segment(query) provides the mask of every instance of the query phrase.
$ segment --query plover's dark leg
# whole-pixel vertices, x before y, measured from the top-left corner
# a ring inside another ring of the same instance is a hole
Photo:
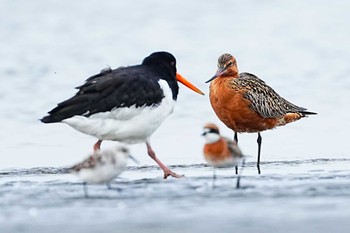
[[[243,158],[242,162],[242,165],[240,171],[240,172],[237,177],[236,188],[239,189],[240,187],[240,180],[242,176],[243,169],[245,165],[245,159],[243,156],[242,160]]]
[[[215,186],[216,176],[216,170],[214,166],[213,169],[213,175],[212,184],[212,188],[216,187]]]

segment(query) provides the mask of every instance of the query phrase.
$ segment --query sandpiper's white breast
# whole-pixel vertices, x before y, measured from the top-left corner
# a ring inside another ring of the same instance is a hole
[[[127,160],[129,156],[129,151],[127,150],[123,151],[121,147],[116,148],[107,150],[99,151],[98,154],[91,155],[88,157],[94,156],[95,160],[95,164],[81,168],[80,170],[76,172],[79,177],[86,182],[91,183],[105,183],[110,181],[115,178],[123,172],[126,168],[127,164]]]
[[[164,93],[164,97],[160,104],[153,106],[135,107],[137,106],[115,108],[108,112],[103,112],[94,114],[88,117],[82,116],[75,116],[62,121],[75,129],[81,132],[95,137],[101,140],[111,140],[129,143],[137,143],[146,141],[161,124],[168,115],[172,113],[175,103],[172,97],[172,92],[168,84],[165,80],[160,80],[159,83]]]
[[[77,174],[83,181],[90,183],[96,184],[109,182],[120,174],[126,169],[122,167],[121,166],[120,164],[118,168],[111,164],[107,164],[102,166],[101,165],[97,166],[94,168],[84,168],[80,170]]]

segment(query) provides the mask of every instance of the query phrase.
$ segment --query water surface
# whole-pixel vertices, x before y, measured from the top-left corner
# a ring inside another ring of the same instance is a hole
[[[240,189],[235,189],[236,176],[233,169],[221,169],[217,171],[218,177],[213,187],[211,168],[204,164],[184,165],[171,167],[177,172],[185,174],[187,178],[163,180],[159,169],[155,166],[131,167],[118,179],[112,182],[112,190],[108,190],[105,185],[88,185],[89,198],[84,198],[82,183],[71,174],[66,174],[65,169],[45,167],[26,169],[8,169],[0,172],[0,190],[1,200],[0,225],[4,232],[94,232],[108,229],[117,232],[210,232],[218,230],[230,233],[233,229],[245,232],[296,232],[348,232],[350,228],[348,220],[350,215],[350,171],[337,168],[350,165],[350,159],[317,159],[291,162],[277,161],[262,164],[264,175],[256,176],[255,164],[249,162],[244,169]]]

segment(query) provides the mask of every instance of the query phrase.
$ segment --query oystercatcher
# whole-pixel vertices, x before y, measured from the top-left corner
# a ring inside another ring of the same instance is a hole
[[[84,191],[85,197],[88,197],[86,186],[86,183],[99,184],[106,183],[108,188],[110,189],[110,181],[111,181],[122,173],[126,168],[127,163],[127,159],[130,158],[135,161],[136,161],[130,154],[129,149],[124,146],[118,146],[108,150],[101,150],[87,157],[86,159],[70,168],[69,170],[78,175],[84,182]]]
[[[137,143],[144,142],[146,143],[148,155],[157,163],[164,172],[164,178],[170,176],[177,177],[181,177],[172,171],[157,158],[155,153],[150,144],[150,137],[166,118],[173,110],[179,90],[178,81],[198,93],[204,95],[201,91],[177,73],[175,56],[167,52],[155,52],[144,59],[141,65],[122,67],[113,70],[109,68],[103,70],[99,73],[87,79],[83,85],[77,87],[78,91],[73,97],[63,102],[59,103],[57,107],[50,111],[48,115],[41,119],[42,122],[47,123],[64,122],[80,132],[93,136],[98,139],[94,146],[94,151],[99,151],[102,140],[110,140],[128,143]]]
[[[204,158],[213,168],[213,187],[216,177],[215,168],[224,168],[235,167],[236,174],[238,175],[238,165],[242,162],[243,163],[244,158],[242,153],[236,142],[229,139],[220,135],[219,129],[216,125],[211,123],[208,123],[204,125],[202,136],[204,136],[206,142],[203,149]],[[236,188],[240,188],[239,187],[240,176],[238,176],[237,181]]]
[[[293,104],[283,98],[278,94],[262,80],[250,73],[238,73],[237,63],[235,58],[231,54],[225,53],[218,58],[218,69],[215,75],[205,83],[211,82],[210,87],[210,99],[211,105],[217,116],[226,126],[234,131],[234,140],[238,142],[237,133],[246,132],[258,132],[258,137],[257,141],[258,145],[258,153],[257,164],[258,172],[260,175],[260,155],[262,138],[260,132],[293,122],[309,115],[318,114],[313,112],[309,112],[306,108],[300,107]]]

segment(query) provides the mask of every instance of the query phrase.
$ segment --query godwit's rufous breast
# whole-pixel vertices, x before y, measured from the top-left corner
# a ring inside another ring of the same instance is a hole
[[[203,150],[204,157],[208,164],[213,165],[213,180],[215,180],[216,176],[215,172],[215,168],[222,168],[235,167],[236,173],[238,175],[238,165],[244,160],[243,155],[241,151],[236,142],[231,140],[228,138],[221,136],[219,129],[216,125],[211,123],[207,123],[204,127],[202,135],[204,136],[205,140],[205,144]],[[236,185],[239,187],[239,177]]]
[[[157,163],[164,172],[164,178],[170,176],[181,177],[173,172],[157,158],[150,144],[150,137],[166,118],[166,117],[172,113],[179,91],[178,81],[198,93],[203,94],[201,91],[177,73],[175,56],[167,52],[155,52],[143,60],[142,64],[128,67],[121,67],[113,70],[109,68],[103,70],[99,73],[87,79],[85,83],[77,88],[78,92],[71,98],[58,104],[48,115],[41,119],[42,122],[47,123],[64,122],[80,132],[93,136],[98,139],[94,146],[94,151],[99,151],[102,140],[110,140],[131,143],[146,142],[148,155]]]
[[[210,87],[210,101],[213,109],[218,117],[224,124],[235,132],[234,139],[238,143],[237,133],[248,132],[253,133],[258,132],[258,155],[257,164],[258,172],[260,175],[260,155],[262,138],[260,132],[290,123],[312,114],[317,113],[307,111],[307,109],[293,104],[286,100],[278,94],[269,86],[265,82],[254,75],[249,73],[239,73],[236,60],[231,54],[225,53],[218,58],[218,69],[215,75],[206,82],[211,82]]]

